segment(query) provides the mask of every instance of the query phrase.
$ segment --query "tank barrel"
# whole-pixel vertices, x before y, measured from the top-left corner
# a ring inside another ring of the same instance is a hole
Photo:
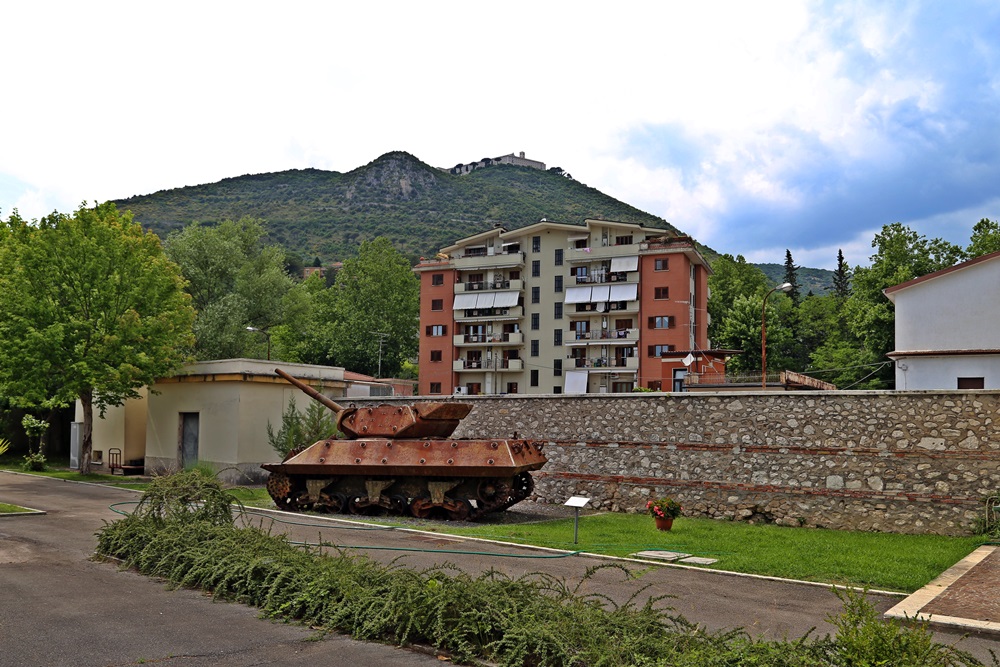
[[[278,375],[308,395],[339,415],[345,411],[345,408],[328,397],[322,394],[308,385],[293,377],[277,367],[275,371]]]

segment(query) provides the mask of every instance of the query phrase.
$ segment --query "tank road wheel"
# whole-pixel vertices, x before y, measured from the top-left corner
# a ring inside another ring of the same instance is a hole
[[[323,506],[325,510],[331,513],[339,513],[344,511],[347,506],[347,497],[341,493],[334,493],[330,494],[322,493],[323,502]]]
[[[266,489],[278,508],[287,511],[296,511],[292,497],[292,483],[288,475],[282,472],[271,472],[268,477],[266,484]]]
[[[410,505],[410,511],[413,516],[419,518],[425,518],[429,517],[434,508],[432,501],[426,497],[421,497],[419,498],[415,498]]]
[[[364,501],[368,499],[357,496],[351,496],[348,501],[347,507],[349,512],[352,514],[365,514],[368,507],[368,504],[360,504]]]
[[[401,515],[407,513],[408,503],[408,498],[404,495],[394,495],[389,498],[389,512],[394,515]]]
[[[477,488],[477,498],[484,503],[488,503],[496,497],[498,490],[496,480],[490,479],[479,481]]]
[[[470,501],[466,499],[455,499],[446,502],[446,507],[448,514],[448,519],[455,521],[464,521],[468,519],[472,513],[473,508]]]
[[[331,495],[331,511],[335,511],[341,513],[345,511],[348,505],[348,500],[345,494],[341,493],[335,493]],[[334,506],[337,510],[333,510]]]

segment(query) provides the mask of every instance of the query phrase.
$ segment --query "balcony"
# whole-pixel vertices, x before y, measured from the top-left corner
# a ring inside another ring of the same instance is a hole
[[[490,321],[513,320],[521,319],[523,316],[523,306],[513,306],[515,307],[503,308],[469,309],[453,311],[456,321]]]
[[[571,263],[578,263],[591,261],[601,259],[626,256],[639,254],[640,247],[638,243],[631,244],[601,246],[586,248],[570,248],[566,254],[566,259]]]
[[[455,346],[472,346],[476,345],[497,346],[523,345],[523,332],[480,334],[458,334],[453,337],[453,342]]]
[[[629,301],[601,302],[597,303],[593,302],[576,304],[574,313],[592,313],[597,314],[614,312],[615,313],[637,313],[639,310],[639,300],[631,300]]]
[[[502,280],[471,282],[461,282],[455,284],[455,293],[475,292],[505,290],[523,291],[524,287],[523,280],[518,279],[516,280]]]
[[[453,257],[451,261],[454,267],[459,270],[463,270],[495,268],[514,268],[523,267],[525,262],[525,253],[521,251],[507,252],[479,254],[468,250],[460,257]]]
[[[638,357],[633,356],[624,358],[608,357],[594,357],[590,358],[582,357],[567,357],[570,367],[595,371],[607,371],[611,372],[622,371],[634,371],[638,369]]]
[[[628,282],[638,282],[638,275],[634,272],[619,271],[621,272],[600,272],[589,275],[581,276],[576,276],[575,280],[577,285]],[[632,280],[629,279],[629,273],[633,273]]]
[[[453,372],[462,372],[503,371],[518,372],[523,371],[523,360],[519,359],[493,359],[487,360],[475,359],[471,360],[467,359],[460,359],[453,362]]]
[[[564,339],[564,345],[568,346],[593,344],[610,345],[621,344],[634,345],[639,338],[639,328],[629,329],[603,329],[595,331],[577,332],[573,330],[568,331]]]

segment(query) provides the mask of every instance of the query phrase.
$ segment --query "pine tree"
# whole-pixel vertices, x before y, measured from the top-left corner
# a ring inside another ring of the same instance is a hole
[[[850,282],[851,276],[850,271],[846,263],[841,249],[838,248],[837,267],[834,273],[834,280],[833,284],[834,292],[838,299],[847,299],[850,295]]]
[[[799,267],[794,264],[790,250],[786,249],[784,281],[792,285],[792,288],[787,292],[796,308],[799,304],[800,299],[799,290],[800,286],[797,279],[797,272]]]

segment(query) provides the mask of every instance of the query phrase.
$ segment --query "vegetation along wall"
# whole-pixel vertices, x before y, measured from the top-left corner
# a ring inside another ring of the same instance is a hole
[[[955,392],[843,392],[731,394],[641,394],[616,396],[468,397],[475,409],[456,431],[456,437],[494,437],[514,435],[545,439],[549,464],[536,474],[536,500],[559,504],[572,495],[592,496],[591,507],[614,511],[643,511],[647,498],[674,495],[684,505],[684,514],[784,524],[909,533],[965,534],[983,511],[983,498],[1000,490],[1000,391],[959,391]]]

